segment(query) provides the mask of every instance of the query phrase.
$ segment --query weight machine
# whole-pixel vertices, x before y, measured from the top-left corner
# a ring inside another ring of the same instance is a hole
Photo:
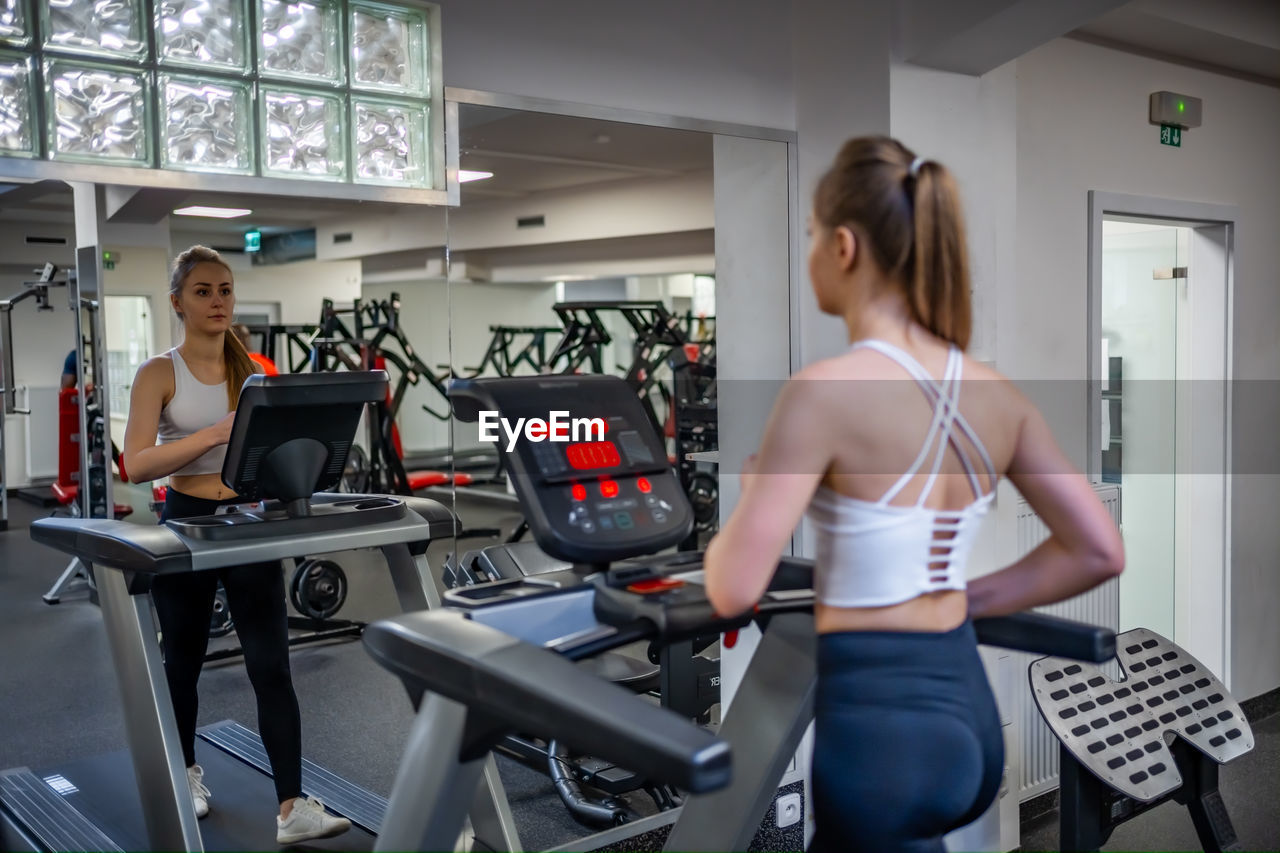
[[[583,364],[590,363],[592,373],[603,373],[603,348],[613,341],[601,316],[603,311],[619,312],[628,323],[635,335],[632,361],[623,380],[638,394],[654,428],[662,435],[664,421],[659,418],[653,398],[656,394],[666,402],[656,374],[673,352],[689,343],[681,318],[672,314],[661,301],[586,301],[558,303],[552,307],[564,326],[562,338],[548,361],[553,373],[580,373]]]
[[[547,355],[547,337],[552,334],[563,334],[565,330],[561,327],[539,326],[526,327],[491,325],[489,329],[492,335],[489,345],[478,366],[464,368],[467,374],[453,373],[459,378],[477,378],[483,376],[511,377],[523,363],[535,373],[546,373],[550,360]],[[527,334],[530,339],[513,352],[513,348],[519,338]]]
[[[304,372],[310,364],[313,342],[319,333],[319,327],[312,325],[273,325],[247,325],[251,340],[262,340],[256,349],[278,366],[282,371],[292,373]]]
[[[76,476],[78,489],[74,500],[78,514],[88,518],[109,518],[114,509],[109,468],[111,461],[107,411],[104,388],[106,384],[105,353],[99,343],[104,339],[100,307],[96,246],[77,250],[77,270],[61,270],[50,262],[36,272],[37,279],[23,282],[23,290],[14,296],[0,301],[0,389],[4,414],[31,414],[28,408],[18,406],[12,328],[12,311],[23,301],[34,298],[38,311],[53,311],[50,289],[66,287],[68,307],[74,314],[74,345],[78,388],[82,389],[78,403],[78,435],[91,437],[88,441],[80,441],[80,462]],[[8,476],[4,468],[6,441],[4,416],[0,416],[0,530],[8,527]],[[74,577],[87,582],[88,572],[74,561],[56,587],[68,585]]]

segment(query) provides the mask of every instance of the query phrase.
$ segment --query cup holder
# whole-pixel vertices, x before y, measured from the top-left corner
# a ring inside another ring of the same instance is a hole
[[[362,510],[393,506],[397,502],[389,498],[375,498],[377,499],[364,500],[355,502],[354,507],[358,510]]]

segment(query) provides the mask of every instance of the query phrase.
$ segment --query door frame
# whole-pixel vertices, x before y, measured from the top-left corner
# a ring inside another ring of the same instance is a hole
[[[1088,331],[1086,401],[1087,423],[1087,475],[1092,482],[1100,482],[1101,411],[1100,388],[1103,366],[1100,359],[1103,220],[1107,217],[1125,217],[1192,229],[1191,245],[1212,243],[1222,248],[1222,265],[1215,271],[1222,276],[1222,320],[1221,375],[1213,377],[1223,383],[1221,480],[1205,495],[1198,489],[1188,490],[1190,518],[1219,519],[1221,537],[1205,555],[1198,547],[1193,552],[1208,559],[1187,561],[1186,570],[1175,578],[1174,621],[1181,635],[1186,624],[1187,636],[1178,638],[1231,688],[1231,628],[1232,411],[1234,270],[1239,214],[1236,206],[1092,190],[1088,194]],[[1203,608],[1205,591],[1221,600],[1221,607]],[[1185,616],[1193,610],[1202,618],[1211,619],[1194,626]]]

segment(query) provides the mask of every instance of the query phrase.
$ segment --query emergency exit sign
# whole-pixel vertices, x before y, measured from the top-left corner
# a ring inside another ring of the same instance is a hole
[[[1160,125],[1160,140],[1161,144],[1179,148],[1181,144],[1181,128],[1169,125]]]

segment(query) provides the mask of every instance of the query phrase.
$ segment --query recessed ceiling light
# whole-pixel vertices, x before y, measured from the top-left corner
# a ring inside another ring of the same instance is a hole
[[[172,211],[176,215],[226,219],[246,216],[252,213],[252,209],[229,208],[205,206],[190,206]]]
[[[467,170],[459,169],[458,174],[458,179],[459,183],[492,178],[494,173],[486,171]]]

